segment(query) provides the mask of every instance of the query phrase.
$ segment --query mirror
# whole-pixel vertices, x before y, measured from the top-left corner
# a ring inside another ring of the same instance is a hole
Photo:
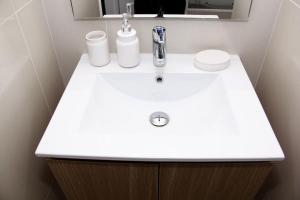
[[[122,13],[131,12],[135,18],[152,18],[156,17],[173,18],[189,18],[212,19],[241,20],[247,20],[251,9],[252,0],[71,0],[74,17],[77,20],[83,20],[105,18],[120,18]]]

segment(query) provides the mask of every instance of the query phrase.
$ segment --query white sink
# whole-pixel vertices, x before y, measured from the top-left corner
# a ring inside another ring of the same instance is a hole
[[[140,135],[144,134],[183,135],[224,134],[237,134],[235,122],[226,93],[223,86],[222,78],[216,74],[197,74],[187,73],[183,74],[173,73],[105,73],[98,75],[93,91],[81,124],[81,128],[79,132],[83,134],[117,134],[121,135],[136,134]],[[149,118],[151,114],[158,111],[162,111],[169,115],[170,121],[166,127],[160,128],[155,127],[150,123]],[[164,79],[159,84],[156,78]]]
[[[100,95],[103,95],[101,88],[104,80],[115,89],[120,92],[131,97],[141,100],[152,101],[152,102],[175,101],[180,100],[202,93],[213,91],[214,94],[217,94],[223,90],[221,81],[220,77],[216,74],[186,74],[172,73],[174,74],[166,73],[107,73],[99,75],[98,82],[95,86],[96,92],[98,94],[100,89]]]
[[[107,160],[148,161],[206,162],[237,161],[274,161],[283,159],[284,155],[243,67],[238,56],[233,56],[231,66],[225,70],[212,73],[201,71],[194,68],[192,64],[193,55],[168,55],[168,65],[164,68],[155,68],[152,63],[152,55],[145,54],[139,67],[132,69],[123,69],[119,67],[114,56],[110,65],[100,68],[90,66],[86,55],[82,56],[81,60],[41,141],[36,152],[37,156],[46,157]],[[169,118],[169,123],[163,127],[157,127],[151,124],[150,117],[154,112],[165,112]]]

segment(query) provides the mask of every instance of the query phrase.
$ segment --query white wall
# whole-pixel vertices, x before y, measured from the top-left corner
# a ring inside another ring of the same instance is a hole
[[[50,191],[50,187],[52,182],[52,177],[45,163],[45,160],[35,157],[34,152],[56,106],[63,90],[63,85],[48,29],[43,10],[40,0],[1,0],[0,5],[0,200],[41,200],[46,199]]]
[[[286,156],[286,160],[276,166],[267,186],[270,189],[266,199],[271,200],[299,200],[300,198],[300,120],[300,31],[300,0],[284,0],[277,25],[274,33],[272,39],[257,88],[258,94],[266,111],[275,132],[282,146]]]
[[[207,48],[217,48],[226,50],[232,53],[236,53],[240,55],[246,67],[252,81],[255,83],[257,79],[259,69],[263,59],[275,16],[278,10],[280,0],[254,0],[250,17],[249,22],[213,22],[193,20],[136,20],[132,23],[133,27],[137,29],[141,42],[141,52],[152,52],[151,34],[151,30],[154,25],[162,25],[166,26],[168,33],[168,51],[172,53],[194,53]],[[112,51],[115,51],[115,38],[117,30],[120,26],[121,20],[81,21],[74,21],[69,0],[43,0],[45,4],[46,9],[54,39],[54,43],[58,53],[60,66],[65,84],[67,84],[70,77],[82,53],[85,52],[84,35],[91,30],[102,29],[107,31],[110,37],[110,44]]]

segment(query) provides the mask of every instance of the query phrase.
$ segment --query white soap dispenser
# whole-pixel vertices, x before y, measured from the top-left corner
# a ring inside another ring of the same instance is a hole
[[[130,24],[128,22],[128,17],[131,15],[124,12],[123,17],[123,22],[121,30],[118,31],[117,35],[116,45],[117,43],[117,52],[118,62],[120,66],[126,68],[130,68],[138,66],[140,62],[139,41],[139,40],[137,36],[136,30],[132,29]]]

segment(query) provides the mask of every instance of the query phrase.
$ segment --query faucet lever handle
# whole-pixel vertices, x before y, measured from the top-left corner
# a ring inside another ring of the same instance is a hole
[[[152,35],[153,37],[153,41],[158,43],[163,44],[166,42],[166,28],[161,26],[155,26],[153,29]]]

